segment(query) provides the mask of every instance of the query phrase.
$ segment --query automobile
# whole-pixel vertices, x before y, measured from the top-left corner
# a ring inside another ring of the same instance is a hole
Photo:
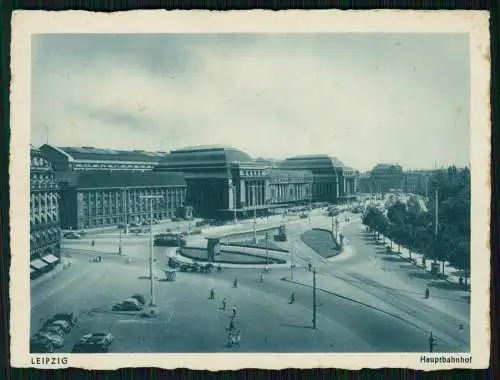
[[[64,331],[64,333],[68,333],[70,332],[72,327],[70,323],[68,321],[62,320],[57,320],[52,322],[51,326],[55,326],[58,327]]]
[[[141,304],[134,298],[129,298],[119,303],[117,303],[112,307],[112,311],[139,311],[143,308]]]
[[[107,353],[109,349],[101,345],[90,343],[86,343],[88,342],[82,343],[79,342],[74,345],[72,349],[72,353]]]
[[[140,303],[138,304],[145,305],[146,303],[146,298],[141,294],[137,293],[133,295],[129,298],[132,298],[138,301]]]
[[[65,333],[65,331],[60,327],[56,325],[50,324],[52,325],[47,325],[40,329],[40,332],[48,333],[57,335],[61,337],[64,337]]]
[[[68,232],[64,234],[63,237],[67,239],[81,239],[81,234],[80,234],[73,232]]]
[[[75,353],[104,353],[109,351],[109,347],[113,341],[114,338],[111,333],[91,333],[83,336],[73,347],[72,352]]]
[[[107,346],[111,345],[112,341],[113,343],[114,338],[112,334],[108,332],[107,333],[103,332],[93,332],[95,333],[90,333],[85,335],[80,339],[80,343],[88,343],[101,344]]]
[[[154,236],[154,245],[157,246],[173,246],[173,247],[177,246],[184,247],[186,244],[186,240],[181,234],[167,233],[162,233]]]
[[[308,218],[308,214],[306,213],[301,213],[300,216],[301,219],[305,219]]]
[[[178,260],[172,257],[171,256],[168,260],[168,266],[172,268],[178,268],[181,264],[182,263]]]
[[[41,331],[37,332],[33,338],[36,339],[44,339],[50,342],[53,346],[54,347],[59,348],[63,346],[64,345],[64,341],[63,337],[60,336],[49,332],[45,332]]]
[[[140,227],[140,223],[135,222],[131,222],[129,225],[129,227]]]
[[[63,321],[67,322],[70,326],[72,326],[76,325],[78,321],[76,315],[72,312],[62,312],[54,315],[48,320],[47,319],[46,324],[51,324],[54,322],[59,321]]]
[[[54,347],[52,343],[48,340],[44,338],[39,337],[35,337],[31,339],[30,340],[30,352],[33,353],[53,353],[54,351]]]

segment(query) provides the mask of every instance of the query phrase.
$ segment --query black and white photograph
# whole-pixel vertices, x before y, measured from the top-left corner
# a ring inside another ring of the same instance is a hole
[[[19,363],[28,366],[81,366],[99,368],[139,365],[190,366],[189,358],[203,353],[201,368],[229,368],[253,365],[273,368],[328,365],[355,367],[470,368],[489,363],[489,104],[489,62],[484,56],[489,49],[487,12],[429,14],[429,19],[409,13],[391,26],[383,22],[385,13],[357,18],[358,28],[347,21],[356,19],[356,13],[304,15],[304,27],[297,24],[300,14],[207,14],[166,12],[155,17],[172,18],[161,27],[158,20],[137,13],[136,23],[127,23],[134,13],[103,16],[75,12],[47,15],[26,12],[24,22],[19,22],[19,54],[11,63],[22,69],[14,79],[12,145],[17,155],[12,162],[12,266],[11,271],[13,340]],[[28,27],[29,15],[36,21]]]

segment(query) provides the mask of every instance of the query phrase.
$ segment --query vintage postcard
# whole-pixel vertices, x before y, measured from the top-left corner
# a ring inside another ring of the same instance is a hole
[[[109,14],[85,12],[20,12],[14,14],[12,23],[11,152],[11,358],[14,367],[111,369],[141,366],[206,369],[338,367],[350,369],[392,367],[421,369],[486,368],[489,362],[490,332],[489,319],[490,199],[489,14],[485,12],[343,11],[229,12],[187,11],[138,11]]]

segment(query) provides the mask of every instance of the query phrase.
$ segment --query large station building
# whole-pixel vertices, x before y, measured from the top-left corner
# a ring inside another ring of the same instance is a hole
[[[110,172],[102,171],[94,172],[65,172],[58,175],[61,188],[61,228],[74,230],[95,229],[123,224],[127,225],[132,222],[141,223],[150,221],[152,207],[153,219],[159,220],[173,217],[185,204],[186,186],[182,173],[173,173],[114,171]]]
[[[325,155],[307,155],[303,156],[298,156],[286,159],[281,165],[282,169],[303,170],[309,170],[312,174],[312,200],[321,202],[325,201],[329,202],[340,203],[354,199],[357,191],[357,179],[355,171],[351,168],[344,165],[341,161],[336,158]]]
[[[55,174],[50,164],[43,156],[40,150],[32,147],[30,149],[30,275],[33,278],[49,270],[60,262],[60,245],[61,235],[60,231],[59,202],[59,186],[55,179]]]
[[[167,152],[150,152],[142,150],[133,150],[129,151],[125,150],[105,149],[90,147],[57,147],[49,144],[45,144],[40,147],[41,152],[51,163],[54,170],[58,172],[79,171],[147,171],[152,170]]]
[[[172,217],[179,209],[192,210],[195,217],[222,219],[248,217],[254,214],[263,215],[269,214],[274,209],[320,201],[342,202],[355,196],[357,186],[355,172],[335,158],[324,155],[295,157],[282,161],[258,158],[254,159],[244,152],[233,147],[221,146],[198,146],[174,150],[169,153],[137,150],[128,151],[87,147],[58,147],[46,144],[39,149],[55,169],[61,188],[61,228],[66,229],[90,229],[147,220],[146,197],[154,196],[163,200],[154,202],[154,218],[161,219]]]
[[[253,160],[249,155],[235,148],[222,146],[199,146],[171,151],[153,170],[161,172],[179,172],[184,173],[187,185],[187,203],[192,206],[196,216],[210,218],[244,217],[254,212],[260,215],[267,213],[273,208],[286,203],[294,203],[307,202],[310,198],[310,189],[312,181],[312,173],[305,171],[301,171],[272,168],[269,162],[264,160]]]

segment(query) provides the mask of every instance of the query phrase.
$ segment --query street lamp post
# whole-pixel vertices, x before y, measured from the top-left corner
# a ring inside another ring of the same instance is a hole
[[[268,257],[268,247],[269,233],[266,232],[266,269],[267,269],[269,264]]]
[[[316,329],[316,309],[317,305],[316,300],[316,270],[314,267],[313,272],[313,319],[312,321],[313,325],[313,329]]]
[[[153,271],[154,261],[153,238],[153,199],[163,199],[163,197],[161,196],[149,195],[139,197],[142,199],[146,199],[150,201],[150,255],[149,259],[150,279],[150,293],[151,297],[150,306],[156,306],[155,300],[154,283],[154,275]]]
[[[119,241],[118,254],[121,255],[122,253],[122,229],[120,226],[119,231]]]

